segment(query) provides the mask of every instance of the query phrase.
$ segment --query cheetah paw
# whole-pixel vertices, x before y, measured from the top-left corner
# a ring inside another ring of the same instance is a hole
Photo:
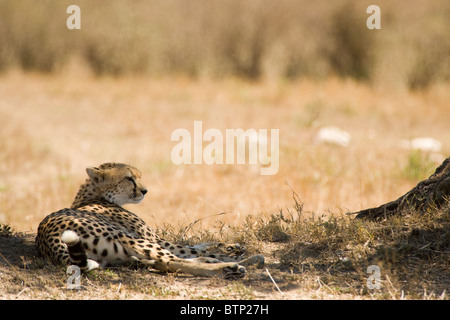
[[[254,255],[246,259],[239,261],[239,264],[242,265],[246,266],[255,265],[257,269],[258,268],[262,268],[264,266],[265,260],[264,256],[262,255]]]
[[[234,265],[223,268],[223,271],[222,269],[224,279],[231,280],[239,279],[244,277],[246,273],[246,268],[236,263]]]

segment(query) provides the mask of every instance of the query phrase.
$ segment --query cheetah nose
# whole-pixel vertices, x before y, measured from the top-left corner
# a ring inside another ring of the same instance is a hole
[[[147,189],[142,189],[141,192],[144,196],[148,191]]]

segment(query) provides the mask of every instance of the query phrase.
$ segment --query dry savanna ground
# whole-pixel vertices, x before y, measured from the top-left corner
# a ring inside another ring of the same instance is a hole
[[[419,218],[413,211],[405,216],[376,223],[355,221],[345,213],[381,204],[396,198],[430,175],[450,152],[450,93],[449,86],[441,83],[416,92],[342,79],[247,82],[230,78],[215,81],[199,78],[195,80],[177,77],[155,79],[143,76],[97,77],[77,68],[66,73],[47,75],[9,71],[0,78],[0,297],[8,299],[319,299],[409,299],[447,298],[450,285],[449,252],[449,211],[444,209]],[[251,253],[263,253],[266,257],[266,269],[250,268],[248,276],[240,281],[198,278],[180,274],[167,275],[144,269],[110,268],[82,276],[82,290],[67,290],[65,268],[48,265],[36,255],[32,243],[39,223],[47,214],[70,205],[80,184],[86,179],[85,167],[111,161],[129,163],[140,169],[149,192],[142,204],[127,207],[169,239],[191,244],[207,241],[229,241],[243,243]],[[260,165],[239,164],[207,165],[174,165],[170,153],[176,144],[170,137],[174,130],[186,127],[192,134],[195,120],[202,121],[203,129],[216,128],[225,134],[225,129],[279,129],[279,171],[276,175],[260,176]],[[347,131],[351,139],[347,147],[317,141],[317,132],[328,125]],[[405,147],[405,141],[419,137],[430,137],[441,141],[440,151],[418,151]],[[373,290],[366,286],[368,265],[379,265],[381,274],[381,288]]]

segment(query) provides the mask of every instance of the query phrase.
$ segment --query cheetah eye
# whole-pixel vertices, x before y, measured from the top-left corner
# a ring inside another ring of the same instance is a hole
[[[136,187],[136,183],[132,177],[126,177],[126,180],[130,181],[133,185],[135,187]]]

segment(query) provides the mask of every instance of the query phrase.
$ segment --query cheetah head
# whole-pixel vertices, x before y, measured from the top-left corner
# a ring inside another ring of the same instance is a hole
[[[112,203],[116,204],[120,206],[127,203],[132,203],[136,204],[141,202],[148,190],[141,184],[140,180],[141,174],[139,170],[129,165],[117,163],[106,163],[96,167],[88,167],[86,170],[90,181],[95,190],[100,193],[101,197]]]

